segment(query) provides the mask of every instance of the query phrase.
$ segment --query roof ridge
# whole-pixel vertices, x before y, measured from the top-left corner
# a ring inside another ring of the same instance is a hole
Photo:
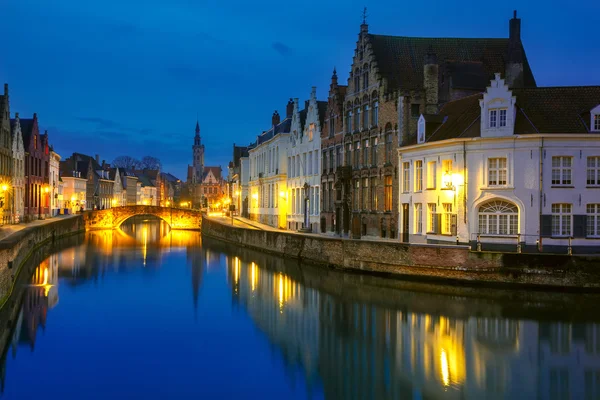
[[[414,36],[392,35],[370,34],[368,35],[386,38],[399,38],[422,39],[455,39],[478,40],[510,40],[506,37],[449,37],[451,36],[443,37],[436,37]]]
[[[515,90],[520,91],[529,90],[550,89],[562,89],[593,88],[599,88],[600,90],[600,85],[576,85],[574,86],[541,86],[535,87],[517,88],[513,88],[510,90]]]

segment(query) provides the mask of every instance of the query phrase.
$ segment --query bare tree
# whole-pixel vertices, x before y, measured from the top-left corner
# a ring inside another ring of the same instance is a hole
[[[141,161],[142,168],[153,170],[160,170],[162,166],[162,165],[161,161],[157,158],[152,156],[144,156]]]
[[[137,169],[141,168],[141,164],[142,165],[140,161],[130,156],[124,155],[120,156],[119,156],[114,159],[112,165],[121,169],[129,170],[133,169]]]

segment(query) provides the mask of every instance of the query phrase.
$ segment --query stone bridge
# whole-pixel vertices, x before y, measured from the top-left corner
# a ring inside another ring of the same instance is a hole
[[[83,215],[85,223],[86,230],[118,228],[122,223],[131,217],[139,215],[148,215],[157,217],[163,220],[173,229],[200,230],[201,226],[202,218],[201,212],[196,210],[177,208],[143,205],[116,207],[103,210],[85,211]]]

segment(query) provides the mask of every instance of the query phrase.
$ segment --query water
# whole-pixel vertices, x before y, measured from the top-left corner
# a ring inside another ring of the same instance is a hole
[[[350,274],[304,265],[206,239],[193,232],[170,232],[164,224],[142,219],[131,220],[118,231],[95,232],[59,243],[61,249],[39,264],[26,284],[19,287],[12,328],[2,335],[2,399],[177,399],[198,398],[323,399],[600,399],[600,318],[597,295],[555,294],[525,290],[506,291],[429,285]]]

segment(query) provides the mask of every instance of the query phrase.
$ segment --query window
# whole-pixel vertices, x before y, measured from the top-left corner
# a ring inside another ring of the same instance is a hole
[[[365,71],[363,77],[363,89],[367,89],[368,85],[368,80],[369,82],[368,75],[368,71]],[[362,56],[362,51],[361,54]]]
[[[323,169],[323,174],[326,174],[327,172],[327,167],[328,163],[327,156],[327,150],[323,151],[323,157],[322,155],[323,161],[322,160]],[[293,169],[292,170],[292,177],[294,176]]]
[[[332,182],[330,182],[329,185],[329,207],[331,211],[333,211],[334,199],[334,187]]]
[[[391,211],[392,209],[392,177],[390,176],[385,176],[384,198],[384,201],[385,211]]]
[[[362,209],[366,211],[369,207],[368,208],[369,202],[369,195],[368,191],[369,187],[369,183],[368,178],[363,178],[362,186],[363,184],[362,191]]]
[[[308,140],[311,141],[313,140],[314,133],[315,129],[315,125],[316,124],[312,123],[310,124],[309,125]]]
[[[392,133],[388,133],[386,134],[385,151],[385,159],[386,163],[390,163],[392,159]]]
[[[507,184],[507,158],[488,158],[488,186],[501,186]]]
[[[332,172],[333,172],[334,168],[334,150],[332,147],[329,151],[329,171]]]
[[[336,167],[338,167],[342,166],[342,146],[337,146],[336,149],[336,158],[335,163],[336,161]]]
[[[378,124],[378,102],[376,101],[373,106],[372,119],[371,126],[377,126]]]
[[[415,163],[415,192],[419,192],[422,191],[423,177],[423,165],[421,160],[416,160]]]
[[[427,163],[427,189],[435,189],[436,185],[436,161],[432,161]]]
[[[452,160],[442,160],[442,169],[443,173],[442,178],[442,183],[443,187],[441,188],[452,188],[453,184],[452,179]]]
[[[375,178],[371,178],[371,190],[370,192],[371,198],[370,202],[371,210],[377,210],[378,205],[377,188],[377,178],[373,177]]]
[[[318,174],[319,167],[318,162],[319,164],[318,150],[315,150],[314,153],[314,161],[313,172],[314,174]]]
[[[479,234],[502,235],[514,235],[518,234],[518,209],[516,205],[505,201],[498,200],[493,200],[480,206],[478,216]]]
[[[427,228],[427,232],[432,233],[436,232],[437,230],[437,224],[436,203],[428,203],[428,213]]]
[[[359,179],[355,179],[355,183],[354,200],[354,210],[359,210],[360,204],[359,205],[360,195],[360,181]]]
[[[346,166],[351,166],[351,157],[352,145],[351,143],[347,143],[346,145],[346,149],[345,158]]]
[[[593,131],[600,131],[600,114],[595,114],[593,117]]]
[[[403,162],[403,170],[402,168],[403,174],[403,185],[402,189],[404,193],[406,193],[410,191],[410,163],[408,162]]]
[[[442,234],[448,235],[452,234],[452,204],[450,203],[443,203],[443,209],[442,230]]]
[[[600,158],[599,156],[587,157],[587,186],[600,186]]]
[[[377,164],[377,149],[378,139],[376,138],[372,138],[371,141],[371,165],[376,166]]]
[[[489,115],[489,127],[491,128],[495,128],[497,125],[497,110],[490,110]]]
[[[506,109],[503,109],[499,110],[499,126],[501,127],[505,127],[506,125],[507,110]]]
[[[571,185],[572,183],[571,175],[572,157],[556,156],[552,158],[552,185]]]
[[[360,106],[356,106],[355,110],[353,126],[354,130],[356,131],[360,129],[360,118],[361,110]]]
[[[355,143],[354,156],[354,168],[359,168],[359,167],[360,159],[359,161],[360,155],[360,141],[356,141]]]
[[[312,170],[313,163],[312,158],[312,151],[308,153],[307,172],[308,175],[312,175],[313,171]]]
[[[367,105],[365,105],[363,109],[363,127],[365,130],[369,128],[369,121],[370,123],[369,116],[369,106]]]
[[[347,114],[347,118],[346,122],[347,132],[352,132],[352,111],[348,111]]]
[[[370,164],[368,164],[369,144],[369,139],[364,139],[363,144],[363,158],[362,163],[363,167],[366,167]]]
[[[571,236],[572,215],[571,214],[572,208],[572,204],[561,203],[556,204],[552,204],[552,236]]]
[[[414,230],[415,234],[422,234],[422,204],[420,203],[416,203],[414,204],[415,212],[415,226]]]
[[[418,104],[411,104],[411,117],[414,118],[419,118],[420,114],[420,105]]]
[[[552,398],[559,399],[566,399],[570,398],[569,379],[569,370],[565,368],[550,368],[550,387],[549,392],[552,396]]]
[[[600,237],[600,204],[587,204],[586,208],[587,216],[587,227],[586,236],[591,237]]]

